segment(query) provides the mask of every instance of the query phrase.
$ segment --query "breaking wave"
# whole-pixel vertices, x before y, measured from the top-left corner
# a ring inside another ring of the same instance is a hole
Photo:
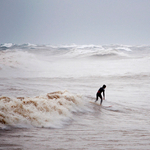
[[[35,97],[20,97],[14,98],[6,97],[4,96],[0,97],[0,123],[4,125],[18,126],[22,126],[47,127],[58,128],[63,126],[68,121],[73,119],[73,112],[79,112],[83,111],[85,107],[81,96],[74,94],[72,94],[67,91],[61,92],[63,91],[56,91],[58,92],[48,93],[48,94]]]
[[[68,45],[62,45],[58,46],[48,45],[39,45],[27,43],[28,44],[20,44],[6,43],[4,44],[0,44],[0,51],[5,51],[11,52],[16,52],[20,51],[28,53],[26,52],[35,53],[33,54],[38,53],[51,57],[49,56],[55,57],[55,56],[63,58],[78,58],[95,57],[95,56],[99,57],[112,56],[116,56],[119,58],[125,57],[129,57],[130,55],[131,54],[136,52],[140,53],[141,51],[141,49],[143,53],[148,52],[149,54],[150,46],[148,45],[142,46],[120,45],[121,44],[115,45],[74,45],[76,44]]]
[[[119,45],[102,46],[100,45],[74,45],[76,44],[70,45],[55,46],[49,45],[38,45],[27,43],[29,44],[23,44],[19,45],[11,43],[0,44],[0,50],[34,50],[36,49],[38,51],[43,50],[41,51],[47,50],[52,53],[50,54],[57,55],[61,55],[62,57],[62,53],[64,56],[75,57],[81,57],[98,56],[116,55],[121,56],[127,56],[127,53],[125,52],[131,52],[132,50],[131,46]]]
[[[36,77],[34,76],[43,77],[65,77],[83,76],[83,69],[84,71],[84,75],[93,75],[93,72],[95,72],[96,76],[99,75],[99,71],[95,68],[98,68],[104,70],[101,74],[106,73],[103,75],[111,75],[112,73],[117,74],[121,72],[118,68],[126,67],[121,73],[124,74],[130,72],[135,72],[134,74],[138,73],[140,69],[139,68],[143,67],[145,73],[148,68],[147,65],[150,59],[150,46],[141,46],[119,45],[74,45],[76,44],[70,45],[63,45],[59,46],[45,45],[25,44],[19,45],[10,43],[0,44],[0,77]],[[138,68],[135,67],[135,70],[130,68],[130,64],[134,64],[134,63],[138,64]]]

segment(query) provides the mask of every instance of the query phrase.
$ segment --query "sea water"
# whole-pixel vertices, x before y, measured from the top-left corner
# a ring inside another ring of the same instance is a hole
[[[141,150],[150,149],[150,122],[149,118],[150,110],[150,95],[149,91],[150,87],[150,45],[144,45],[139,46],[127,45],[59,45],[61,46],[25,44],[19,45],[10,43],[0,44],[0,149],[89,149],[108,149],[112,150],[121,149],[137,149]],[[104,84],[106,84],[105,97],[102,107],[90,102],[95,102],[96,91]]]

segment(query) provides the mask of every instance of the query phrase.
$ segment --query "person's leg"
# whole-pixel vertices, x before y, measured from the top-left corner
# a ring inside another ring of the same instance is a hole
[[[96,98],[95,102],[98,101],[98,93],[96,94]]]

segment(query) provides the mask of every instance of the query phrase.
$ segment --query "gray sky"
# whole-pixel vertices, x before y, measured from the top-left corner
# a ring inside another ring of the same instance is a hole
[[[21,44],[25,43],[42,44],[50,44],[54,45],[65,44],[128,44],[138,45],[143,44],[150,44],[150,0],[0,0],[0,43],[12,43]]]

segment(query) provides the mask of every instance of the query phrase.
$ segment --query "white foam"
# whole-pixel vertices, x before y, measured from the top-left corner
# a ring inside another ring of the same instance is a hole
[[[66,124],[68,120],[73,119],[73,112],[83,111],[84,106],[85,107],[83,102],[81,96],[74,94],[69,93],[68,91],[63,91],[65,92],[57,91],[59,92],[48,93],[48,94],[35,97],[27,97],[29,98],[22,97],[14,98],[4,97],[0,97],[0,123],[7,125],[23,126],[27,126],[46,127],[56,127],[54,128],[62,127],[65,122]]]
[[[13,46],[15,44],[11,43],[5,43],[0,46],[1,47],[5,47],[9,48]]]
[[[116,49],[121,50],[130,51],[128,52],[132,51],[129,47],[117,47]]]

